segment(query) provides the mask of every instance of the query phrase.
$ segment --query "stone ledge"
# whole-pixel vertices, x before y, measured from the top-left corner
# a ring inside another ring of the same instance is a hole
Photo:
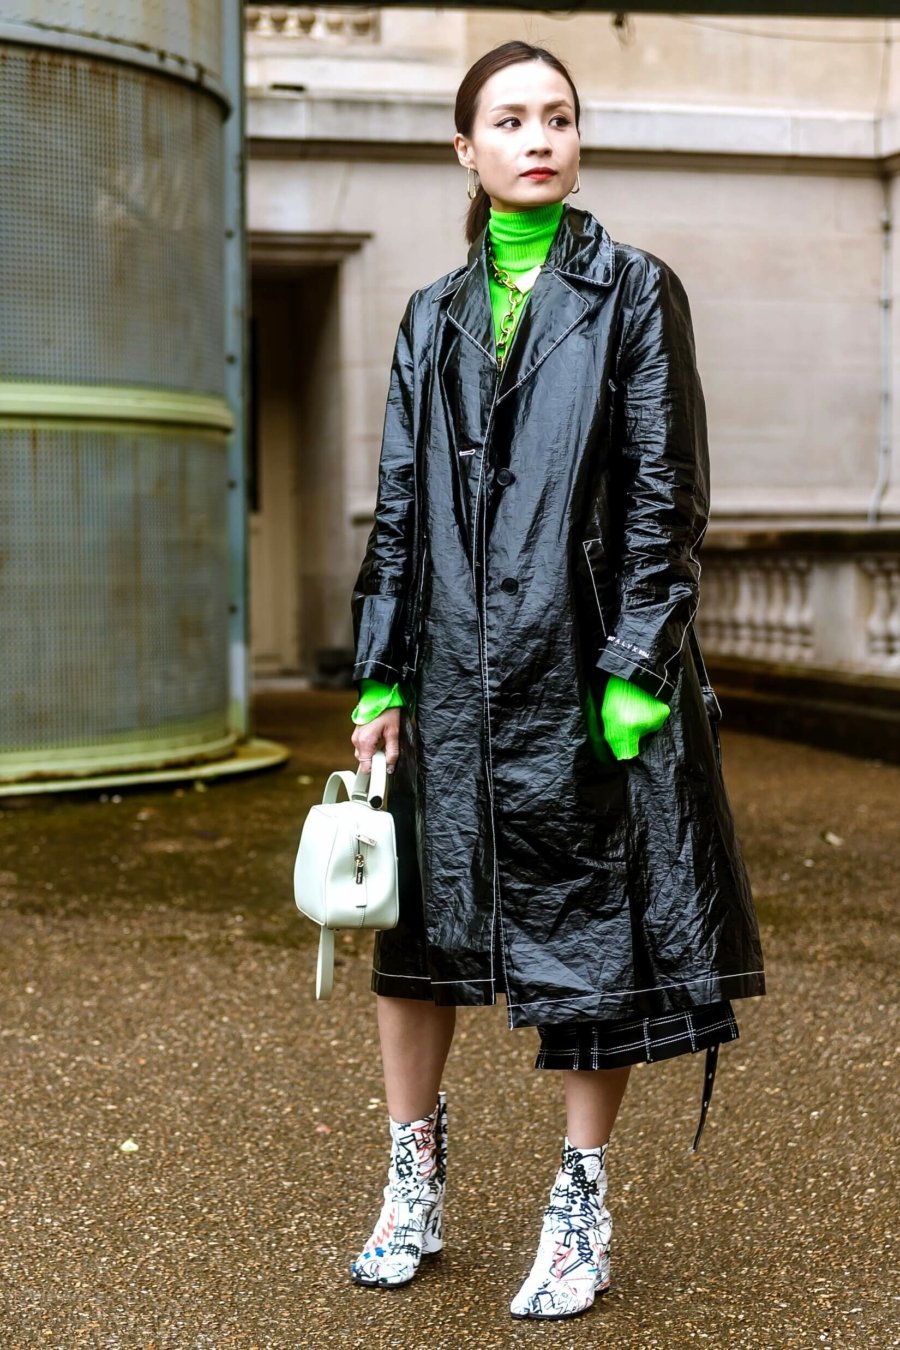
[[[723,723],[728,727],[821,747],[861,757],[900,764],[900,675],[848,674],[810,670],[783,664],[779,665],[723,658],[707,658],[709,674],[723,708]]]
[[[846,526],[802,526],[775,525],[771,527],[709,526],[700,553],[701,561],[711,560],[715,554],[726,554],[732,558],[736,553],[826,555],[833,560],[835,556],[885,554],[900,555],[900,528],[894,525],[874,526],[854,524]]]
[[[584,105],[582,120],[583,151],[766,157],[793,160],[848,160],[872,165],[900,151],[900,122],[863,113],[813,113],[800,110],[754,109],[700,105],[616,104],[591,101]],[[365,92],[249,88],[247,103],[247,136],[252,140],[323,142],[332,145],[346,141],[423,147],[448,144],[453,134],[453,100],[450,96],[385,89]],[[298,65],[298,84],[304,74]]]

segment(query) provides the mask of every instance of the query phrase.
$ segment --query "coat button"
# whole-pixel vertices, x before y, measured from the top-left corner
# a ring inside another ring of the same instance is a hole
[[[513,692],[508,695],[507,700],[508,706],[513,709],[519,709],[525,706],[526,698],[525,694],[520,692]]]
[[[508,576],[502,580],[500,584],[500,587],[503,592],[511,595],[517,593],[519,586],[517,580]]]
[[[500,468],[496,474],[496,481],[499,485],[504,487],[512,483],[514,479],[514,477],[510,470],[506,468]]]

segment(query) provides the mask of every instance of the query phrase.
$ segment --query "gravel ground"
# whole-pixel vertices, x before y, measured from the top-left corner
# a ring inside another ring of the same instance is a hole
[[[369,939],[344,939],[335,1000],[318,1006],[313,999],[314,936],[292,909],[290,873],[301,822],[330,768],[353,762],[347,737],[352,694],[268,692],[258,700],[256,731],[290,742],[293,754],[285,770],[208,787],[4,801],[0,810],[2,1245],[0,1249],[0,1345],[5,1350],[100,1348],[131,1350],[382,1350],[613,1346],[617,1350],[899,1346],[898,1284],[888,1247],[899,1215],[891,1168],[896,1142],[896,884],[900,769],[780,742],[725,734],[725,769],[758,899],[769,969],[770,996],[737,1005],[742,1039],[723,1050],[713,1110],[699,1155],[688,1155],[701,1090],[702,1056],[636,1069],[610,1151],[614,1287],[584,1319],[538,1326],[510,1320],[507,1303],[529,1266],[564,1127],[557,1076],[532,1072],[536,1034],[507,1031],[503,1008],[464,1010],[446,1081],[451,1114],[449,1248],[403,1292],[357,1290],[345,1273],[379,1206],[388,1145],[368,971]]]

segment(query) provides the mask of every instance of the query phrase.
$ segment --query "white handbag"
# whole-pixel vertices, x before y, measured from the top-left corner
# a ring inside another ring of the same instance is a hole
[[[294,868],[294,895],[298,910],[321,927],[316,978],[316,998],[327,999],[333,990],[334,930],[351,928],[388,929],[395,927],[399,917],[396,841],[393,817],[386,809],[387,776],[385,755],[380,750],[373,755],[371,773],[340,771],[330,774],[321,803],[312,807],[304,823]],[[341,785],[346,789],[348,801],[337,801]]]

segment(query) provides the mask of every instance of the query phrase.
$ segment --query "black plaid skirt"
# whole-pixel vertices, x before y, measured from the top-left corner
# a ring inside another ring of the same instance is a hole
[[[656,1061],[708,1049],[712,1046],[739,1038],[739,1031],[730,1002],[724,1001],[685,1011],[642,1018],[598,1021],[574,1021],[538,1027],[541,1043],[535,1063],[537,1069],[559,1069],[591,1070],[616,1068],[635,1063]]]
[[[739,1032],[730,1002],[724,1001],[683,1012],[617,1020],[570,1022],[538,1027],[541,1043],[535,1064],[538,1069],[600,1070],[621,1067],[635,1063],[655,1061],[704,1050],[706,1055],[700,1113],[692,1147],[694,1153],[698,1149],[711,1101],[716,1074],[719,1044],[739,1038]]]

